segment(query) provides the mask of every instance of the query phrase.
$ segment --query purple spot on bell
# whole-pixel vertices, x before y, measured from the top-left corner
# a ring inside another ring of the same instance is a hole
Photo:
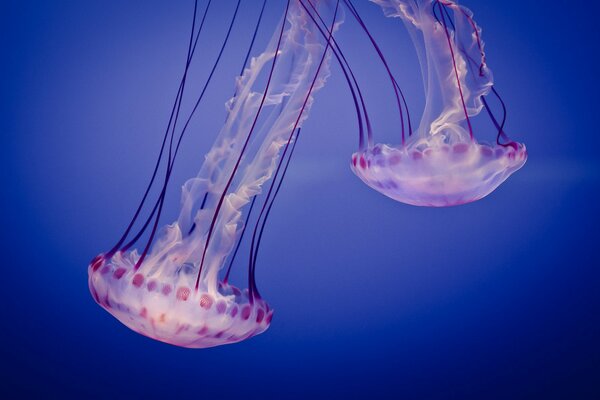
[[[144,281],[144,277],[143,275],[138,273],[139,274],[134,275],[133,280],[132,278],[132,283],[134,286],[140,288]]]
[[[364,169],[367,167],[366,159],[365,161],[364,156],[361,155],[360,160],[360,166],[363,170]]]
[[[219,314],[224,314],[226,310],[227,307],[224,301],[219,301],[216,306],[216,309]]]
[[[469,148],[469,144],[465,143],[458,143],[453,146],[453,152],[456,154],[463,154],[467,152]]]
[[[411,153],[411,155],[413,160],[421,160],[423,158],[423,154],[422,153],[418,151],[415,151]]]
[[[120,280],[125,273],[127,269],[120,267],[118,268],[117,268],[113,274],[113,277],[118,280],[119,278]]]
[[[491,157],[493,154],[493,149],[487,146],[482,146],[481,149],[481,154],[486,157]]]
[[[147,290],[151,292],[156,290],[158,286],[157,282],[153,280],[151,281],[149,281],[147,285]]]
[[[394,155],[389,158],[389,164],[391,165],[395,165],[399,164],[401,160],[401,156],[398,154]]]
[[[207,310],[210,309],[213,303],[213,300],[211,296],[207,294],[203,294],[201,297],[200,302],[200,306],[205,309]]]
[[[264,311],[261,309],[259,309],[257,313],[256,321],[257,323],[261,323],[263,321],[264,315]]]
[[[248,306],[244,306],[241,313],[242,319],[246,320],[249,318],[251,311],[250,306],[246,305]]]

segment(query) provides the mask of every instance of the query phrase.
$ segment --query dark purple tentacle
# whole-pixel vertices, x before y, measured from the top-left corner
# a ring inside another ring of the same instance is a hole
[[[352,95],[357,115],[359,130],[359,149],[364,150],[365,145],[361,111],[359,106],[354,88],[355,85],[357,90],[365,120],[367,131],[367,143],[370,147],[372,143],[372,129],[362,92],[355,76],[345,56],[335,38],[331,35],[331,40],[334,44],[331,48],[342,70]],[[302,0],[300,0],[300,3],[315,24],[321,34],[325,38],[329,37],[326,34],[306,7]],[[324,21],[315,7],[310,0],[308,0],[311,7],[319,19],[322,25],[327,29],[327,25]]]
[[[461,99],[463,109],[468,126],[471,140],[474,140],[473,130],[469,115],[468,114],[461,83],[456,63],[456,59],[454,51],[454,47],[452,45],[452,40],[448,28],[445,17],[442,11],[442,6],[438,0],[437,0],[434,6],[435,8],[436,4],[439,8],[441,16],[441,20],[443,25],[449,48],[451,53],[455,75]]]
[[[230,262],[225,275],[223,279],[223,283],[228,283],[233,264],[235,260],[242,242],[247,226],[249,222],[250,216],[256,202],[257,196],[254,196],[253,198],[246,217],[243,228],[234,251],[231,258]]]
[[[350,0],[343,0],[363,30],[365,31],[383,64],[391,80],[395,95],[400,116],[402,131],[402,145],[405,145],[405,128],[404,115],[401,97],[405,102],[404,95],[391,71],[391,70],[383,53],[356,9]],[[412,124],[409,124],[409,136],[412,135]],[[406,108],[407,118],[410,120],[409,110]]]
[[[449,3],[441,3],[445,6],[442,8],[450,23],[453,29],[457,30],[446,7],[458,8],[467,19],[472,27],[481,56],[481,60],[479,62],[473,59],[461,45],[457,43],[460,51],[467,57],[471,64],[475,65],[478,68],[479,76],[484,76],[484,70],[486,66],[486,59],[480,35],[475,22],[472,17],[468,15],[464,9],[457,4]],[[505,132],[504,128],[507,116],[507,106],[493,85],[491,89],[494,94],[500,102],[503,110],[502,122],[500,124],[492,111],[484,96],[481,96],[482,101],[487,112],[494,125],[498,130],[496,141],[498,145],[512,147],[516,150],[519,146],[515,142],[511,140]],[[442,22],[437,15],[435,8],[434,9],[434,15],[438,23],[442,24]],[[509,143],[501,143],[500,138],[503,139]]]
[[[272,78],[277,58],[283,35],[290,3],[290,0],[287,0],[287,3],[283,20],[275,53],[269,74],[265,90],[262,97],[257,113],[242,149],[230,176],[221,195],[215,210],[209,229],[201,260],[199,269],[195,285],[195,289],[197,292],[206,255],[217,219],[225,197],[236,173],[253,132],[257,123],[261,111],[263,107]]]
[[[236,257],[242,242],[254,205],[256,201],[256,196],[254,196],[245,219],[243,227],[235,249],[233,253],[227,270],[222,283],[227,283]],[[259,28],[263,15],[266,3],[266,0],[264,0],[259,16],[257,23],[256,23],[251,42],[245,57],[241,70],[240,75],[242,75],[245,69],[254,44]],[[235,98],[236,93],[234,93]]]
[[[262,239],[267,220],[269,216],[275,200],[280,190],[287,171],[297,143],[300,135],[301,128],[298,128],[295,139],[293,141],[292,147],[280,179],[263,219],[257,241],[254,252],[254,256],[252,262],[252,274],[254,279],[256,264],[258,253]]]
[[[171,161],[171,148],[169,152],[169,163],[162,191],[158,201],[159,205],[154,225],[147,243],[144,250],[135,266],[135,270],[139,269],[145,258],[155,236],[160,218],[168,185],[176,158],[180,148],[180,145],[185,134],[188,126],[202,99],[218,65],[230,36],[233,26],[237,16],[241,0],[238,1],[233,15],[225,38],[217,58],[214,64],[201,93],[179,136],[177,144]],[[174,131],[172,131],[171,142],[171,146],[173,137]]]
[[[133,217],[124,233],[115,246],[104,257],[109,258],[117,252],[129,234],[141,211],[156,177],[161,162],[169,131],[174,117],[177,104],[183,92],[187,75],[195,47],[192,50],[191,45],[195,33],[195,29],[197,10],[197,0],[196,0],[194,6],[193,20],[191,33],[190,36],[190,43],[188,46],[188,52],[186,58],[186,66],[184,72],[170,115],[168,124],[163,137],[163,140],[157,161],[149,183]],[[204,12],[204,14],[196,38],[196,42],[200,34],[211,2],[209,1]]]
[[[249,260],[249,282],[250,302],[252,303],[255,297],[260,298],[255,282],[255,258],[254,254],[256,250],[255,245],[257,237],[259,223],[265,211],[274,188],[275,181],[277,178],[282,165],[282,162],[285,157],[294,134],[299,124],[305,108],[311,95],[312,91],[317,80],[321,69],[326,57],[327,53],[331,46],[331,38],[334,25],[337,18],[337,14],[339,5],[339,0],[337,0],[332,23],[332,27],[329,31],[330,33],[327,39],[327,43],[313,79],[310,86],[298,116],[288,138],[286,146],[282,153],[281,159],[277,167],[273,176],[273,180],[271,184],[253,232]]]

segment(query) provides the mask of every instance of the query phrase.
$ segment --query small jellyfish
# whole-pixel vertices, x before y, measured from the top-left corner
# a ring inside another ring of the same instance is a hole
[[[487,65],[481,28],[475,22],[471,11],[450,0],[371,0],[382,7],[386,16],[400,18],[408,30],[417,50],[422,71],[426,97],[426,105],[418,128],[414,132],[406,100],[380,49],[350,0],[344,0],[351,12],[369,37],[384,65],[391,81],[400,114],[401,144],[397,146],[374,144],[366,110],[367,140],[361,137],[360,148],[352,157],[351,167],[354,173],[370,187],[397,201],[418,206],[445,207],[473,202],[490,194],[512,174],[523,166],[527,158],[526,145],[509,140],[505,130],[506,108],[493,83],[492,72]],[[496,137],[494,143],[477,142],[472,121],[484,108],[491,120]],[[500,119],[495,115],[487,98],[491,93],[504,112]]]
[[[122,237],[111,250],[94,258],[88,268],[90,290],[95,301],[125,325],[138,333],[160,341],[187,348],[203,348],[242,341],[265,331],[270,325],[273,311],[257,290],[255,275],[258,250],[267,219],[288,167],[303,123],[312,107],[314,93],[324,85],[329,74],[329,40],[315,33],[316,26],[307,23],[306,13],[296,0],[288,0],[282,20],[265,51],[246,64],[266,5],[264,0],[241,75],[237,80],[234,96],[226,103],[227,118],[213,146],[205,157],[199,174],[183,184],[180,213],[177,220],[161,230],[157,229],[174,163],[189,122],[201,101],[230,35],[240,4],[239,0],[219,55],[190,115],[181,129],[176,129],[189,69],[203,24],[197,25],[197,1],[184,72],[153,175],[133,218]],[[248,268],[248,287],[242,290],[230,283],[230,273],[252,210],[258,197],[267,188],[252,232]],[[320,10],[331,16],[330,31],[334,31],[341,23],[336,0],[319,1]],[[147,206],[150,190],[155,184],[160,165],[166,172],[156,201]],[[148,240],[139,253],[134,246],[145,233]],[[143,209],[150,214],[146,219],[139,220]],[[201,21],[207,16],[209,1]],[[137,220],[142,226],[134,230]]]

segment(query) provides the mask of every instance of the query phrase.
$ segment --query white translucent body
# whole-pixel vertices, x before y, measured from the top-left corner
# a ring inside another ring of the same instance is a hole
[[[200,348],[236,342],[260,333],[268,328],[272,313],[265,301],[258,298],[250,302],[247,294],[236,295],[237,289],[219,283],[219,272],[239,237],[243,227],[242,211],[252,197],[259,194],[263,186],[272,176],[278,162],[282,148],[287,144],[295,126],[299,128],[307,117],[313,101],[312,94],[324,85],[329,72],[329,53],[319,70],[319,65],[327,43],[297,1],[291,1],[275,68],[260,117],[233,181],[225,197],[209,243],[197,290],[195,285],[212,218],[260,107],[265,83],[256,83],[258,77],[268,75],[277,47],[279,28],[275,32],[266,51],[254,59],[237,82],[236,96],[227,102],[228,117],[215,143],[207,155],[198,175],[183,185],[181,212],[177,221],[163,229],[140,268],[133,271],[140,254],[135,250],[124,254],[116,253],[110,260],[100,256],[91,263],[89,269],[89,286],[94,297],[99,304],[130,328],[146,336],[178,346]],[[333,0],[323,0],[316,3],[325,10],[332,11]],[[200,205],[208,192],[208,200],[201,210]],[[190,290],[187,297],[176,295]],[[172,288],[167,295],[162,290],[166,287]],[[318,76],[311,91],[311,85],[318,71]]]
[[[133,259],[126,260],[121,253],[117,253],[109,263],[99,260],[99,264],[90,267],[90,289],[95,300],[120,321],[134,331],[160,341],[188,348],[202,348],[237,342],[258,334],[266,330],[270,324],[273,312],[264,300],[258,299],[250,304],[247,290],[243,291],[228,285],[219,285],[216,295],[193,290],[194,270],[190,268],[179,273],[176,280],[160,281],[156,279],[146,279],[141,273],[135,272]]]
[[[414,205],[443,207],[467,203],[488,195],[526,162],[527,152],[524,145],[515,143],[511,146],[480,144],[471,136],[465,111],[471,119],[483,110],[482,97],[490,93],[493,83],[493,77],[484,60],[481,30],[472,19],[472,13],[467,9],[447,0],[442,2],[453,15],[453,29],[447,19],[451,48],[443,25],[437,22],[433,13],[435,0],[370,0],[381,6],[386,16],[400,18],[408,29],[417,50],[422,69],[426,98],[426,105],[418,129],[400,146],[378,145],[370,147],[353,155],[352,168],[356,175],[368,185],[381,193],[398,201]]]
[[[463,204],[483,198],[489,194],[525,163],[527,154],[524,146],[519,146],[517,150],[511,147],[481,145],[474,142],[428,147],[429,146],[396,148],[384,145],[377,145],[369,151],[353,154],[352,169],[367,185],[400,202],[418,206],[442,207]]]

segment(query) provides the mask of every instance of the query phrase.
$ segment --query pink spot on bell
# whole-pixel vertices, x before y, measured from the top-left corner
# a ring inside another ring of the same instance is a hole
[[[165,284],[162,289],[162,293],[166,296],[170,294],[172,290],[172,289],[171,285],[167,284]]]
[[[134,286],[140,288],[144,281],[144,277],[143,275],[138,273],[139,274],[134,275],[133,280],[132,278],[132,283]]]
[[[95,257],[90,263],[92,267],[92,271],[97,271],[104,262],[104,258],[103,255],[99,255]]]
[[[401,159],[400,155],[395,155],[391,157],[390,157],[389,161],[389,165],[396,165],[400,163]]]
[[[482,156],[483,155],[487,157],[491,157],[493,155],[493,151],[490,147],[484,146],[482,146],[481,149]]]
[[[416,151],[411,154],[413,160],[421,160],[423,158],[423,154],[420,152]]]
[[[259,309],[257,313],[256,321],[257,323],[261,323],[263,321],[264,315],[264,311],[261,309]]]
[[[216,309],[219,314],[224,314],[226,310],[227,307],[224,301],[219,301],[216,306]]]
[[[205,309],[207,310],[210,309],[213,303],[213,300],[211,296],[207,294],[203,294],[200,299],[200,306]]]
[[[206,326],[202,327],[197,333],[200,335],[206,335],[206,334],[208,331],[208,327]]]
[[[147,309],[144,307],[143,307],[140,312],[140,316],[143,318],[146,318],[147,316]]]
[[[117,280],[122,278],[126,271],[126,269],[122,267],[119,267],[114,271],[113,276]]]
[[[110,273],[111,268],[107,265],[106,265],[101,269],[100,273],[103,274],[103,275],[108,273],[109,271]]]
[[[177,299],[183,301],[187,301],[189,297],[191,292],[189,288],[185,287],[181,287],[177,289],[176,297]]]
[[[157,285],[156,281],[152,280],[153,281],[149,281],[147,285],[147,290],[153,292],[151,291],[155,291],[158,285]]]
[[[242,319],[246,320],[249,318],[251,311],[250,306],[245,306],[242,310],[241,315]]]
[[[392,180],[387,180],[385,184],[386,188],[393,189],[397,189],[398,187],[397,183],[396,182]]]
[[[462,154],[467,152],[469,148],[469,144],[465,143],[458,143],[453,146],[453,152],[457,154]]]
[[[363,170],[364,169],[367,167],[366,159],[365,161],[364,156],[361,155],[360,158],[360,166]]]
[[[237,315],[238,311],[238,307],[236,306],[234,306],[231,311],[230,313],[231,317],[235,317]]]

